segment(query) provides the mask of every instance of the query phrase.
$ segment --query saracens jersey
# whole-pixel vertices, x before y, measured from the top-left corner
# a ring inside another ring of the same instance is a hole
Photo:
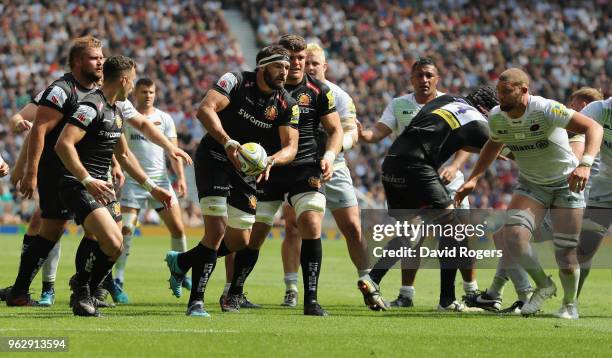
[[[166,176],[166,167],[165,152],[163,148],[152,142],[144,136],[135,128],[127,122],[124,129],[127,142],[130,149],[139,162],[141,166],[147,175],[154,179]],[[177,138],[177,135],[174,122],[169,114],[154,107],[153,113],[145,116],[147,120],[151,122],[168,138]],[[126,175],[126,180],[135,181],[128,175]]]
[[[318,163],[319,159],[317,137],[321,117],[336,111],[334,96],[330,88],[324,83],[307,74],[298,85],[285,85],[285,87],[296,101],[299,107],[299,135],[298,150],[295,158],[293,162],[288,165],[292,166],[307,164]]]
[[[591,118],[601,124],[604,130],[603,139],[600,152],[600,166],[598,176],[603,178],[612,179],[612,97],[605,100],[595,101],[586,106],[581,112],[585,115]],[[591,175],[594,176],[596,175],[591,169]]]
[[[256,78],[256,72],[246,71],[242,72],[227,72],[216,83],[212,89],[227,97],[230,101],[229,105],[218,113],[223,128],[230,138],[242,144],[249,142],[259,143],[266,151],[270,155],[280,150],[281,145],[278,127],[283,126],[291,126],[297,129],[299,118],[299,110],[295,101],[284,89],[274,91],[270,94],[266,94],[257,87]],[[202,142],[217,160],[226,161],[227,159],[223,146],[214,139],[210,134],[206,134]]]
[[[545,185],[555,183],[566,179],[579,163],[571,149],[565,129],[575,111],[567,108],[562,104],[542,97],[529,95],[527,107],[524,114],[519,118],[511,118],[497,106],[492,109],[489,115],[489,122],[492,141],[505,144],[512,152],[519,168],[519,175],[533,183]]]
[[[438,170],[442,164],[448,160],[455,152],[464,147],[471,147],[482,148],[490,136],[486,118],[463,98],[455,95],[443,95],[426,104],[412,120],[391,146],[387,155],[389,157],[396,157],[406,159],[407,166],[426,163]]]
[[[378,122],[383,124],[392,130],[395,135],[399,136],[406,126],[410,124],[412,120],[418,113],[425,104],[418,103],[413,92],[409,94],[394,98],[389,103],[386,107]],[[438,91],[436,93],[436,98],[445,94]]]
[[[97,90],[83,98],[72,117],[67,122],[86,131],[85,135],[75,146],[81,162],[90,175],[94,178],[107,181],[112,160],[112,156],[116,145],[122,134],[123,122],[123,118],[119,109],[116,105],[110,105],[101,90]],[[64,168],[64,183],[79,183],[78,179],[73,176],[74,175]]]

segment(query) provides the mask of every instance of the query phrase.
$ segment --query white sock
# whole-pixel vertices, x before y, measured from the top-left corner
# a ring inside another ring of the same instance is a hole
[[[298,273],[296,272],[292,272],[290,273],[285,273],[284,277],[284,281],[286,286],[286,291],[292,290],[293,291],[298,292],[297,281],[298,283]]]
[[[563,303],[566,304],[571,303],[575,303],[577,298],[577,294],[579,278],[580,274],[580,268],[576,268],[572,273],[568,274],[563,272],[559,269],[559,275],[560,279],[564,292]]]
[[[56,274],[59,261],[61,253],[61,246],[59,240],[53,248],[49,253],[47,258],[44,263],[42,269],[42,278],[43,282],[55,282]]]
[[[469,282],[464,281],[463,284],[464,293],[469,294],[475,293],[478,289],[478,285],[476,280]]]
[[[231,282],[227,282],[224,287],[223,294],[225,296],[227,295],[231,285]]]
[[[493,279],[491,286],[486,290],[487,295],[491,296],[493,298],[498,298],[502,296],[504,287],[508,281],[505,277],[500,276],[496,275]]]
[[[518,300],[522,301],[524,303],[528,302],[530,298],[533,291],[532,288],[528,288],[530,289],[520,290],[521,291],[517,290],[516,292],[518,297]]]
[[[400,290],[399,291],[399,295],[403,297],[407,297],[408,298],[413,299],[415,294],[415,287],[413,286],[401,286]]]
[[[171,238],[171,249],[172,251],[181,252],[185,252],[187,248],[186,241],[186,236],[184,235],[181,237],[175,238]]]
[[[363,270],[357,270],[358,275],[359,279],[359,280],[366,279],[370,280],[369,274],[371,270],[370,269],[367,269]]]
[[[115,264],[115,271],[114,278],[121,282],[124,282],[125,266],[126,268],[127,260],[128,256],[129,256],[132,238],[132,235],[123,235],[123,243],[124,249],[121,255],[117,260]]]

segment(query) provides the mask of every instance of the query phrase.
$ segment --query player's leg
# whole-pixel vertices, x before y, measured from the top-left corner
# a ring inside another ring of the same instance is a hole
[[[223,292],[219,300],[220,306],[227,295],[231,285],[234,269],[235,259],[236,253],[234,252],[229,254],[225,255],[225,261],[224,259],[225,267],[226,279],[224,287]]]
[[[259,256],[259,251],[270,231],[271,230],[275,215],[283,202],[279,200],[273,201],[261,201],[257,203],[255,218],[255,222],[252,226],[247,247],[236,252],[232,280],[227,296],[222,302],[221,307],[224,312],[237,312],[241,306],[243,298],[243,290],[245,282],[256,264]]]
[[[285,221],[285,236],[281,245],[281,253],[283,265],[285,289],[285,296],[280,306],[293,307],[297,306],[298,288],[298,272],[300,264],[301,244],[301,240],[297,226],[297,219],[293,207],[288,204],[283,204],[283,214]]]
[[[109,277],[105,282],[104,287],[107,289],[115,303],[125,304],[129,303],[129,298],[127,294],[124,290],[125,274],[125,270],[130,253],[132,240],[134,234],[141,205],[132,201],[128,203],[125,199],[129,200],[130,196],[126,195],[126,191],[124,187],[121,200],[122,226],[121,230],[123,238],[123,250],[121,255],[117,260],[115,264],[114,281]]]
[[[55,282],[59,261],[61,254],[61,243],[58,241],[50,252],[42,267],[42,290],[40,300],[38,301],[40,306],[52,306],[55,300]]]
[[[580,266],[580,277],[577,295],[579,296],[581,292],[586,279],[590,272],[593,259],[604,237],[608,232],[609,228],[612,223],[612,216],[609,209],[589,206],[586,210],[585,217],[583,222],[581,235],[577,249],[577,254]]]

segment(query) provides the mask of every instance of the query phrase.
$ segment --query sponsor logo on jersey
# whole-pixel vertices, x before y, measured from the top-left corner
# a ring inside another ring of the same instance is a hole
[[[61,108],[62,108],[67,98],[67,94],[66,93],[62,88],[58,86],[54,86],[48,94],[46,98],[48,100],[55,104],[57,106]]]
[[[221,88],[227,93],[229,94],[233,88],[234,88],[237,83],[237,79],[235,75],[229,72],[227,73],[226,73],[218,80],[217,85]]]
[[[276,106],[268,106],[265,110],[264,115],[265,119],[269,121],[273,121],[277,118],[278,112],[278,111],[276,108]]]
[[[240,116],[248,120],[254,125],[261,128],[268,129],[272,128],[272,124],[270,123],[266,123],[262,121],[258,120],[252,115],[246,111],[244,109],[240,108],[238,114]]]
[[[319,189],[321,186],[321,179],[318,177],[316,177],[312,176],[314,177],[309,177],[308,182],[310,186],[316,189]]]
[[[257,205],[257,199],[255,195],[249,195],[248,198],[248,204],[251,209],[255,210]]]
[[[97,115],[96,110],[93,108],[89,106],[85,105],[80,105],[77,109],[73,117],[75,118],[84,125],[88,126]]]
[[[312,100],[309,94],[305,93],[301,93],[298,97],[297,99],[298,101],[298,105],[301,106],[308,106],[310,105]]]
[[[569,113],[567,109],[563,104],[559,103],[555,103],[551,108],[551,113],[554,115],[561,117],[566,117]]]
[[[291,119],[290,123],[293,124],[297,125],[299,122],[300,109],[298,105],[294,105],[291,110]]]
[[[116,115],[115,118],[115,123],[119,129],[121,129],[123,125],[123,123],[122,118],[118,115]]]
[[[535,144],[538,149],[544,149],[548,147],[549,145],[549,141],[547,140],[541,140],[537,142]]]
[[[535,132],[533,131],[537,131],[540,127],[539,124],[534,124],[530,127],[530,131]]]
[[[326,94],[326,95],[328,102],[328,109],[331,109],[335,107],[335,98],[331,90],[329,90]]]
[[[527,144],[529,145],[508,145],[508,148],[512,151],[521,151],[532,150],[536,149],[536,146],[531,144]]]
[[[497,133],[500,134],[508,134],[508,130],[497,130]]]

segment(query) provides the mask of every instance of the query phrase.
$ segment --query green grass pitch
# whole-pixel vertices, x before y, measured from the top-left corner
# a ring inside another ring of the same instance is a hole
[[[265,306],[260,310],[243,310],[237,314],[222,314],[217,302],[225,279],[223,261],[219,261],[206,292],[206,305],[213,318],[205,319],[184,316],[188,292],[180,299],[174,298],[168,288],[168,272],[162,258],[169,247],[169,239],[162,237],[139,237],[134,239],[126,273],[125,289],[133,303],[113,309],[104,309],[102,318],[82,318],[73,316],[68,306],[68,278],[73,272],[77,237],[71,236],[63,239],[61,260],[57,281],[57,302],[52,308],[13,308],[0,304],[0,337],[19,336],[69,336],[69,353],[56,353],[81,357],[136,356],[308,356],[463,356],[467,357],[532,356],[548,357],[567,356],[610,356],[612,349],[612,270],[592,271],[581,301],[579,321],[566,321],[554,318],[551,314],[560,307],[560,294],[545,304],[543,313],[534,318],[502,317],[484,313],[435,313],[439,282],[437,270],[422,270],[417,277],[416,307],[379,313],[370,311],[363,305],[361,296],[356,287],[356,273],[349,259],[344,241],[325,241],[319,299],[330,314],[329,318],[302,316],[301,303],[295,310],[279,307],[284,293],[279,240],[270,240],[264,245],[258,264],[246,285],[249,299]],[[0,239],[0,286],[12,284],[16,273],[22,237],[2,235]],[[393,270],[383,282],[383,293],[387,299],[393,299],[399,287],[399,271]],[[481,289],[489,284],[494,270],[479,270],[478,276]],[[504,305],[512,303],[516,297],[510,284],[505,290]],[[41,284],[40,273],[31,286],[35,298],[39,296]],[[194,245],[197,239],[191,238],[188,246]],[[459,286],[457,292],[459,298],[463,291]],[[553,277],[561,289],[555,272]],[[40,353],[22,353],[23,356]]]

